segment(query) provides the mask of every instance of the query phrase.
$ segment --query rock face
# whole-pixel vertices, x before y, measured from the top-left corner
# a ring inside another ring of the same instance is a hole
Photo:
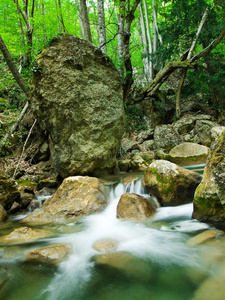
[[[17,187],[16,183],[14,180],[10,179],[10,177],[2,171],[0,169],[0,203],[5,209],[9,209],[13,202],[20,199],[20,194]]]
[[[209,148],[205,146],[194,143],[185,142],[178,145],[171,149],[169,153],[169,160],[175,163],[182,165],[191,164],[195,163],[196,164],[205,163],[209,152]]]
[[[197,173],[183,168],[175,164],[165,160],[157,160],[151,163],[149,167],[145,172],[143,180],[144,185],[150,194],[154,195],[162,206],[174,206],[183,204],[188,203],[192,201],[194,197],[194,193],[196,188],[201,181],[201,176]]]
[[[194,208],[193,217],[200,220],[216,222],[217,221],[225,221],[225,130],[218,139],[216,143],[212,147],[205,168],[203,176],[203,181],[196,190],[194,198]]]
[[[33,73],[30,103],[33,111],[37,118],[42,129],[48,132],[51,138],[51,153],[55,170],[63,177],[79,174],[89,174],[96,169],[110,169],[114,166],[116,153],[119,147],[124,128],[124,113],[122,97],[122,87],[119,75],[116,69],[106,56],[97,48],[88,42],[71,35],[65,34],[57,37],[51,42],[49,47],[43,50],[41,54],[37,57],[37,67]]]
[[[55,264],[59,263],[69,255],[70,251],[71,250],[69,245],[65,244],[55,244],[57,245],[53,245],[34,250],[29,252],[26,257],[26,261],[31,261],[29,260],[35,261],[39,263],[42,263]]]
[[[130,193],[126,193],[121,196],[117,208],[117,218],[121,219],[130,220],[144,221],[154,214],[155,210],[155,207],[148,200],[148,199],[142,197],[136,194]]]
[[[75,221],[79,217],[87,215],[98,212],[102,210],[107,206],[108,200],[106,194],[106,188],[97,178],[85,176],[75,176],[66,178],[53,196],[47,200],[45,202],[42,207],[36,209],[29,215],[20,222],[40,224],[55,223],[71,222]]]

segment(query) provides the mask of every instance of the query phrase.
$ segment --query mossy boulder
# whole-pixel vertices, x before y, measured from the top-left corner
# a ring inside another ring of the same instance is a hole
[[[15,181],[10,178],[6,173],[1,170],[0,171],[0,203],[6,210],[9,209],[14,201],[19,201],[20,197],[20,194],[18,190],[18,187]]]
[[[194,207],[193,218],[195,218],[204,221],[217,222],[225,220],[225,130],[211,148],[210,154],[209,154],[205,168],[202,182],[196,190],[194,198]]]
[[[6,212],[3,206],[0,204],[0,222],[4,222],[7,218],[8,217]]]
[[[165,160],[157,160],[150,164],[149,168],[145,171],[143,179],[143,183],[147,191],[158,199],[159,203],[163,206],[174,206],[183,204],[188,203],[192,201],[194,197],[194,193],[196,188],[201,181],[201,175],[193,171],[188,170],[181,167],[175,164]]]
[[[36,209],[29,215],[25,218],[20,221],[23,223],[39,224],[58,223],[71,222],[75,221],[80,217],[88,215],[94,213],[102,211],[106,206],[108,204],[107,189],[99,179],[93,177],[83,176],[74,176],[66,178],[57,190],[55,194],[50,198],[45,201],[42,207]]]
[[[31,84],[31,89],[30,106],[42,129],[48,133],[50,137],[50,150],[54,169],[64,178],[70,176],[91,174],[95,169],[105,170],[108,172],[112,171],[116,163],[116,153],[120,146],[121,138],[124,131],[124,111],[121,79],[115,67],[110,61],[108,57],[100,50],[92,44],[84,40],[68,34],[62,34],[53,40],[48,48],[44,49],[37,58],[37,66],[35,70]]]

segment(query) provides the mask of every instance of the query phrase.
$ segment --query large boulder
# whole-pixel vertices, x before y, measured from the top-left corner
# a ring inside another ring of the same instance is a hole
[[[47,200],[45,202],[42,207],[36,209],[29,215],[25,218],[20,221],[24,223],[40,224],[57,223],[72,222],[77,220],[77,218],[83,216],[98,212],[104,209],[108,203],[107,192],[106,187],[101,183],[99,179],[93,177],[83,176],[75,176],[66,178],[53,196]]]
[[[203,176],[203,180],[196,190],[194,198],[194,207],[193,218],[199,219],[199,220],[216,222],[225,220],[225,130],[212,147],[206,164]]]
[[[191,202],[193,199],[195,190],[198,185],[201,181],[201,175],[193,171],[188,170],[181,167],[175,164],[165,160],[157,160],[151,163],[149,167],[145,172],[143,179],[143,183],[147,191],[158,199],[159,203],[163,206],[174,206],[183,204]]]
[[[195,164],[205,163],[209,152],[209,148],[205,146],[194,143],[185,142],[178,145],[171,149],[169,153],[169,160],[180,165]]]
[[[126,193],[121,196],[121,197],[117,206],[117,218],[125,220],[145,221],[146,220],[155,213],[156,208],[150,200],[136,194],[132,193]]]
[[[6,212],[3,206],[0,204],[0,222],[4,222],[8,217]]]
[[[9,209],[13,202],[19,200],[20,198],[20,194],[18,190],[18,187],[15,181],[10,178],[9,175],[8,175],[1,170],[0,171],[0,203],[5,209]]]
[[[90,174],[96,169],[111,170],[115,164],[116,153],[119,147],[124,128],[124,111],[123,107],[121,79],[116,69],[107,56],[104,55],[100,50],[90,43],[86,41],[69,34],[65,34],[59,36],[51,41],[49,47],[43,50],[37,58],[37,65],[33,73],[33,77],[31,85],[31,90],[30,105],[42,129],[47,132],[51,138],[50,150],[55,170],[63,177],[80,174]]]

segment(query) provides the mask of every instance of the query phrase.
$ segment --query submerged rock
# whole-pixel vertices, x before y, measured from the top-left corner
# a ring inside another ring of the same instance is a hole
[[[194,207],[193,218],[195,218],[204,221],[213,221],[211,222],[224,221],[225,219],[225,130],[220,136],[216,142],[212,147],[205,167],[202,183],[197,187],[194,198]]]
[[[35,261],[39,263],[56,264],[57,264],[64,260],[70,253],[71,249],[69,245],[65,244],[55,244],[57,245],[53,245],[45,247],[30,251],[27,255],[25,260],[28,261]]]
[[[20,199],[20,195],[16,182],[9,177],[9,175],[8,175],[1,170],[0,171],[0,203],[5,209],[9,209],[13,202],[16,201]]]
[[[51,42],[49,47],[43,50],[41,54],[37,57],[37,68],[33,74],[33,78],[31,86],[31,94],[30,101],[31,107],[42,129],[48,132],[51,138],[51,143],[50,148],[55,170],[64,178],[68,176],[80,174],[89,174],[96,169],[101,169],[112,170],[116,162],[116,154],[119,147],[124,128],[124,114],[121,79],[115,67],[105,55],[100,50],[90,43],[84,40],[68,34],[60,35]]]
[[[35,223],[39,224],[56,223],[71,222],[75,221],[79,217],[88,215],[94,213],[98,212],[104,209],[108,203],[107,192],[106,187],[101,183],[99,179],[93,177],[83,176],[75,176],[66,178],[56,192],[52,197],[46,200],[42,207],[36,209],[29,215],[20,222],[27,223]]]
[[[45,231],[27,227],[20,227],[9,234],[1,238],[0,241],[3,243],[11,244],[20,243],[24,243],[33,241],[37,239],[47,237],[48,235]]]
[[[143,183],[148,192],[156,197],[162,206],[174,206],[183,204],[188,203],[192,201],[194,197],[194,193],[196,188],[201,181],[201,175],[193,171],[188,170],[181,167],[175,164],[165,160],[155,160],[149,167],[145,172],[143,179]]]
[[[180,165],[193,164],[198,164],[205,163],[209,152],[209,148],[205,146],[194,143],[185,142],[178,145],[171,149],[168,155],[169,155],[169,160]]]
[[[201,244],[202,244],[212,239],[215,239],[224,235],[224,232],[220,230],[207,230],[193,237],[188,240],[187,245],[191,246],[195,246]]]
[[[94,243],[93,246],[94,249],[102,253],[109,253],[115,251],[116,248],[118,244],[118,241],[117,241],[113,239],[101,239],[103,240],[99,240]]]
[[[117,218],[125,220],[145,221],[146,220],[155,213],[156,207],[150,201],[150,200],[136,194],[130,193],[126,193],[121,196],[117,208]]]

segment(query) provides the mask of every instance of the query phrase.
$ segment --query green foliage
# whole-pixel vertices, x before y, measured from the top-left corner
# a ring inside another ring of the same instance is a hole
[[[129,105],[131,106],[125,107],[125,112],[126,120],[125,125],[129,133],[130,132],[136,132],[138,133],[142,131],[143,130],[147,130],[146,123],[144,116],[142,112],[138,107],[134,105]]]

